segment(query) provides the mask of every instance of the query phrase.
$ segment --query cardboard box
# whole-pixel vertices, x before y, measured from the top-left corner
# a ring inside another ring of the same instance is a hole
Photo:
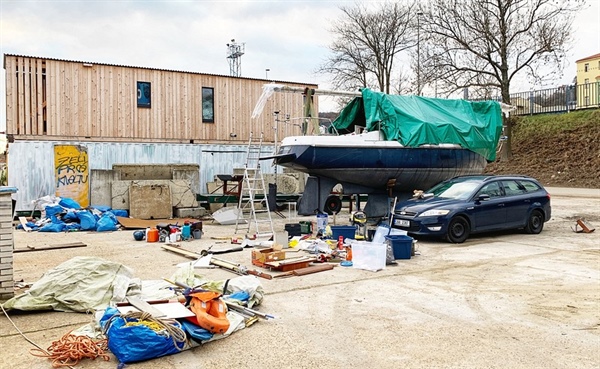
[[[266,262],[271,262],[284,260],[286,255],[284,251],[277,251],[272,248],[268,248],[260,250],[252,250],[252,264],[257,266],[264,267]]]

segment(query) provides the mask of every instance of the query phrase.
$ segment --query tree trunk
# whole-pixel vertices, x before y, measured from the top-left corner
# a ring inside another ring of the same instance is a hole
[[[512,126],[513,120],[511,116],[503,115],[503,125],[504,129],[503,135],[507,137],[502,147],[500,155],[500,162],[506,162],[512,160],[513,156],[512,149]],[[503,79],[501,85],[502,102],[511,105],[509,89],[508,77],[508,72],[506,67],[502,71],[502,75]]]
[[[503,116],[504,133],[502,134],[507,137],[501,149],[500,158],[500,162],[506,162],[512,160],[513,156],[512,149],[512,117]]]

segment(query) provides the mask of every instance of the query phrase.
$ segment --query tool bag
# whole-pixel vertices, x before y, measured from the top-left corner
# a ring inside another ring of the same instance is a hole
[[[138,324],[141,319],[130,318],[127,314],[121,315],[117,309],[108,307],[99,322],[108,341],[108,347],[121,363],[131,363],[155,358],[180,352],[185,347],[186,336],[181,327],[180,323],[175,320],[165,320],[161,322],[172,327],[165,329],[155,330],[146,325],[141,324],[137,325],[128,325],[128,323]]]

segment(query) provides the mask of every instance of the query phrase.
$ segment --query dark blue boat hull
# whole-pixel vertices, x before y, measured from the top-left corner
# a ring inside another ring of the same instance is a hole
[[[446,179],[460,175],[478,174],[482,173],[487,163],[484,157],[467,149],[455,148],[391,148],[363,147],[357,148],[347,147],[329,147],[305,145],[293,145],[285,148],[285,154],[273,159],[277,164],[319,177],[326,177],[343,184],[352,184],[380,191],[385,191],[390,179],[396,180],[393,190],[400,192],[411,192],[416,189],[426,189]]]

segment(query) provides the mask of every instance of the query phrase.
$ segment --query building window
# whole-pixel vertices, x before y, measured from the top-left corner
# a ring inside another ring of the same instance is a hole
[[[202,87],[202,122],[207,123],[214,123],[214,88]]]
[[[151,83],[149,82],[139,82],[138,80],[137,85],[137,105],[138,107],[149,108],[151,107]]]
[[[585,63],[584,66],[584,72],[588,72],[589,70],[589,63]]]

